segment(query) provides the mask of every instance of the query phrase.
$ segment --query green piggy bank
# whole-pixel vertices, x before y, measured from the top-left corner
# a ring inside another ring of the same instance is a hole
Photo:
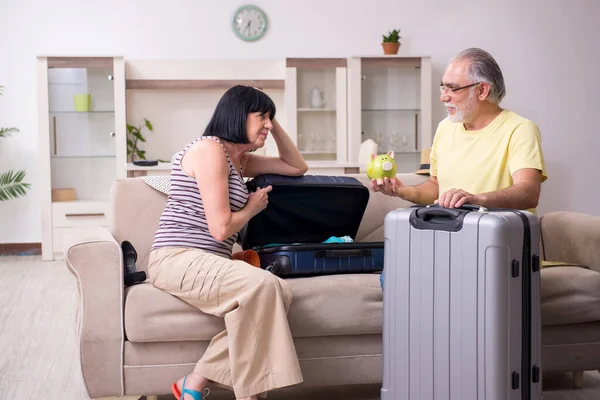
[[[369,179],[382,179],[386,177],[391,178],[396,176],[397,171],[397,167],[396,163],[394,159],[394,152],[390,150],[387,154],[376,156],[371,154],[371,160],[367,166],[366,172]]]

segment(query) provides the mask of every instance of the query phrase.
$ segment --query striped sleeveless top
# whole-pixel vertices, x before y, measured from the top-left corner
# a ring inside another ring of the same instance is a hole
[[[188,149],[200,140],[214,140],[222,145],[229,167],[229,204],[232,212],[238,211],[244,207],[249,197],[249,192],[242,178],[237,172],[222,143],[217,137],[201,136],[188,145],[184,149],[173,156],[169,190],[167,204],[160,218],[158,228],[156,232],[152,248],[172,246],[198,248],[231,259],[233,244],[238,240],[238,233],[234,234],[223,242],[218,241],[210,234],[202,200],[196,180],[187,175],[181,168],[181,160]]]

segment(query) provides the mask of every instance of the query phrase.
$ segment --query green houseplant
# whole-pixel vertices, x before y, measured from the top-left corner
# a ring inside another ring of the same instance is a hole
[[[383,39],[382,45],[384,53],[385,54],[389,55],[393,54],[397,54],[400,46],[399,39],[401,39],[401,35],[399,37],[400,29],[395,29],[387,33],[389,35],[382,35]]]
[[[141,150],[137,147],[139,142],[147,142],[143,135],[141,131],[145,126],[149,131],[153,131],[153,127],[151,123],[148,119],[144,118],[144,125],[137,127],[131,124],[127,124],[127,152],[128,162],[133,162],[137,160],[146,160],[145,150]]]
[[[0,174],[0,201],[15,199],[19,197],[25,196],[27,189],[29,189],[31,185],[23,182],[26,174],[25,170],[10,170]],[[11,134],[20,132],[16,127],[12,127],[10,128],[0,128],[0,138],[5,138]],[[0,85],[0,95],[3,95],[3,87]]]

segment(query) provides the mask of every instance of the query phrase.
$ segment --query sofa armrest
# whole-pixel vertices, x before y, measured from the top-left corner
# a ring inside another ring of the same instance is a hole
[[[597,272],[600,272],[600,217],[580,213],[570,212],[553,212],[543,215],[540,219],[544,259],[551,261],[558,261],[582,264],[582,265],[587,266]]]
[[[124,339],[123,328],[123,304],[124,282],[122,252],[120,246],[106,229],[90,228],[74,229],[65,237],[64,254],[66,263],[69,269],[76,277],[78,286],[77,335],[79,340],[82,371],[89,394],[92,398],[123,395],[123,369],[122,348]]]

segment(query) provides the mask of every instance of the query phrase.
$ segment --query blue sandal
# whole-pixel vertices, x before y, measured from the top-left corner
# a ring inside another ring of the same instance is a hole
[[[189,395],[195,400],[202,400],[210,394],[210,390],[206,387],[204,391],[204,397],[199,391],[191,389],[185,389],[185,383],[187,379],[186,375],[182,384],[182,389],[180,394],[176,382],[172,386],[172,390],[173,394],[177,400],[183,400],[185,393]]]

